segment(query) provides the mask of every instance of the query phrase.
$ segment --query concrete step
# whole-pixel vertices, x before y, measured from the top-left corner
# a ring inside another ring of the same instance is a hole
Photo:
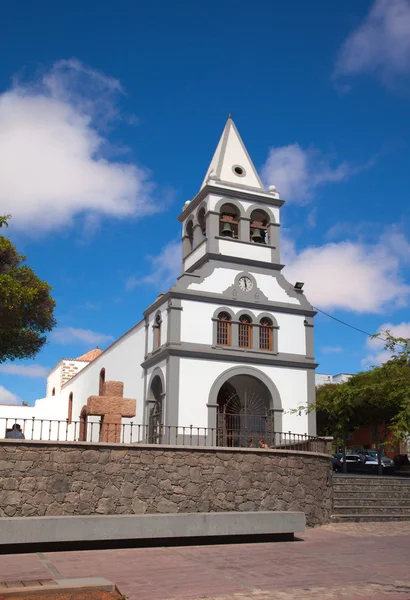
[[[351,505],[335,505],[333,509],[333,515],[344,514],[389,514],[394,515],[396,514],[404,516],[408,515],[410,519],[410,506],[406,507],[394,505],[390,506],[383,506],[375,505],[371,506],[362,504],[353,506]]]
[[[372,493],[392,493],[405,494],[410,495],[410,487],[402,486],[393,486],[387,487],[375,485],[371,486],[363,486],[353,484],[349,486],[333,486],[334,493],[356,492],[361,494]]]
[[[368,505],[366,506],[384,506],[388,507],[393,505],[396,506],[401,506],[410,508],[410,497],[402,498],[378,498],[380,497],[372,498],[367,497],[363,498],[356,498],[341,496],[334,496],[334,505],[337,506],[343,505],[346,506]]]
[[[359,485],[372,485],[376,483],[383,486],[389,486],[393,485],[408,486],[410,487],[410,477],[397,477],[385,475],[383,476],[378,476],[362,475],[358,476],[342,475],[333,475],[333,485],[349,485],[353,483]]]
[[[365,522],[380,521],[410,521],[410,479],[406,478],[393,477],[342,475],[334,475],[333,482],[334,500],[332,522],[356,522],[361,521]]]
[[[331,521],[336,523],[349,522],[377,522],[400,521],[410,521],[410,515],[400,515],[378,514],[339,514],[337,515],[332,515]]]
[[[399,500],[410,500],[410,494],[405,493],[403,494],[398,493],[380,492],[368,492],[364,493],[358,492],[352,492],[349,490],[343,490],[343,492],[334,492],[333,496],[336,501],[342,498],[359,501],[368,499],[371,500],[379,500],[382,502],[386,501]]]

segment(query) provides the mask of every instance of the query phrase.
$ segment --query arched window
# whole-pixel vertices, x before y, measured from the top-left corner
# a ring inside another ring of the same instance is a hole
[[[72,421],[73,403],[73,395],[72,391],[69,395],[68,408],[68,423],[71,423]]]
[[[192,251],[194,244],[194,239],[193,224],[192,220],[187,224],[186,229],[186,235],[188,239],[190,248]]]
[[[161,326],[162,322],[161,315],[158,313],[155,318],[154,327],[154,331],[153,348],[154,350],[160,348],[161,344]]]
[[[55,396],[55,387],[53,387],[52,392],[52,396]]]
[[[242,315],[239,320],[239,328],[238,343],[239,347],[251,348],[252,344],[252,319],[247,315]]]
[[[237,207],[233,205],[229,204],[225,204],[221,207],[220,214],[220,220],[219,235],[226,238],[238,239],[239,216],[239,211]]]
[[[260,320],[259,337],[259,348],[265,350],[272,351],[273,347],[273,323],[269,318],[265,317]]]
[[[252,242],[256,243],[265,244],[269,244],[268,233],[269,217],[264,211],[260,210],[255,210],[251,213],[250,234],[250,238]]]
[[[200,226],[202,237],[205,238],[206,236],[206,223],[205,212],[205,208],[203,208],[199,211],[198,218],[198,222]]]
[[[103,396],[104,391],[105,375],[105,368],[102,368],[100,372],[99,379],[99,396]]]
[[[229,314],[225,312],[218,313],[217,330],[217,345],[222,345],[229,346],[231,343],[231,318]]]

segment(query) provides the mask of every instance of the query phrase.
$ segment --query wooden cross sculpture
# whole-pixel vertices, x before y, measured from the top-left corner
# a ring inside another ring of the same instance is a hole
[[[115,381],[108,381],[103,384],[103,396],[90,396],[87,401],[87,414],[90,416],[101,416],[101,422],[99,440],[100,442],[117,443],[121,442],[121,425],[123,417],[130,418],[136,416],[136,399],[131,399],[123,398],[123,382]]]

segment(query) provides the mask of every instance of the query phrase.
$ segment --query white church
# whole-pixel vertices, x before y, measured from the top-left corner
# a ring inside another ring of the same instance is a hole
[[[171,442],[182,435],[196,436],[199,443],[246,446],[263,438],[272,444],[272,432],[316,435],[316,414],[296,410],[299,406],[313,404],[315,397],[315,368],[313,340],[313,319],[315,312],[302,291],[303,283],[286,281],[280,258],[280,209],[284,203],[274,185],[265,189],[233,121],[229,117],[199,192],[192,200],[186,202],[179,217],[182,227],[182,273],[172,288],[158,296],[143,314],[143,319],[105,350],[95,349],[77,359],[61,359],[48,375],[46,397],[35,402],[34,406],[0,406],[0,422],[9,428],[17,420],[27,438],[82,440],[97,440],[101,416],[87,409],[88,398],[105,396],[115,404],[114,395],[122,395],[104,390],[109,382],[122,382],[124,398],[133,399],[131,414],[120,408],[121,440],[131,442],[162,441],[166,434]]]

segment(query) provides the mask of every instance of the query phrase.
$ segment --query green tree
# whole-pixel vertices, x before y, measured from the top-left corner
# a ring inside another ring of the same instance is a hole
[[[343,385],[331,384],[326,384],[318,388],[316,394],[316,401],[312,408],[316,409],[318,434],[325,436],[334,436],[336,443],[342,443],[359,427],[356,416],[357,412],[357,399],[349,387]]]
[[[393,433],[396,440],[401,440],[409,437],[410,431],[410,339],[401,337],[395,337],[391,335],[390,330],[383,333],[385,340],[385,349],[392,353],[392,358],[378,369],[383,371],[385,392],[390,402],[397,406],[398,410],[391,420],[390,428]]]
[[[392,337],[391,332],[387,331],[382,333],[385,344],[385,349],[392,353],[391,359],[384,364],[359,373],[343,384],[322,386],[317,390],[316,401],[311,408],[317,411],[318,432],[322,435],[333,435],[337,442],[342,441],[344,447],[346,438],[361,426],[369,427],[378,450],[379,460],[379,472],[381,472],[381,450],[389,433],[396,441],[408,437],[410,430],[410,348],[409,339]]]
[[[46,333],[52,330],[56,323],[54,316],[55,303],[50,294],[52,288],[35,274],[33,270],[24,264],[26,257],[19,254],[10,240],[0,235],[0,363],[19,358],[33,358],[46,342]],[[8,225],[9,216],[0,216],[0,227]]]

